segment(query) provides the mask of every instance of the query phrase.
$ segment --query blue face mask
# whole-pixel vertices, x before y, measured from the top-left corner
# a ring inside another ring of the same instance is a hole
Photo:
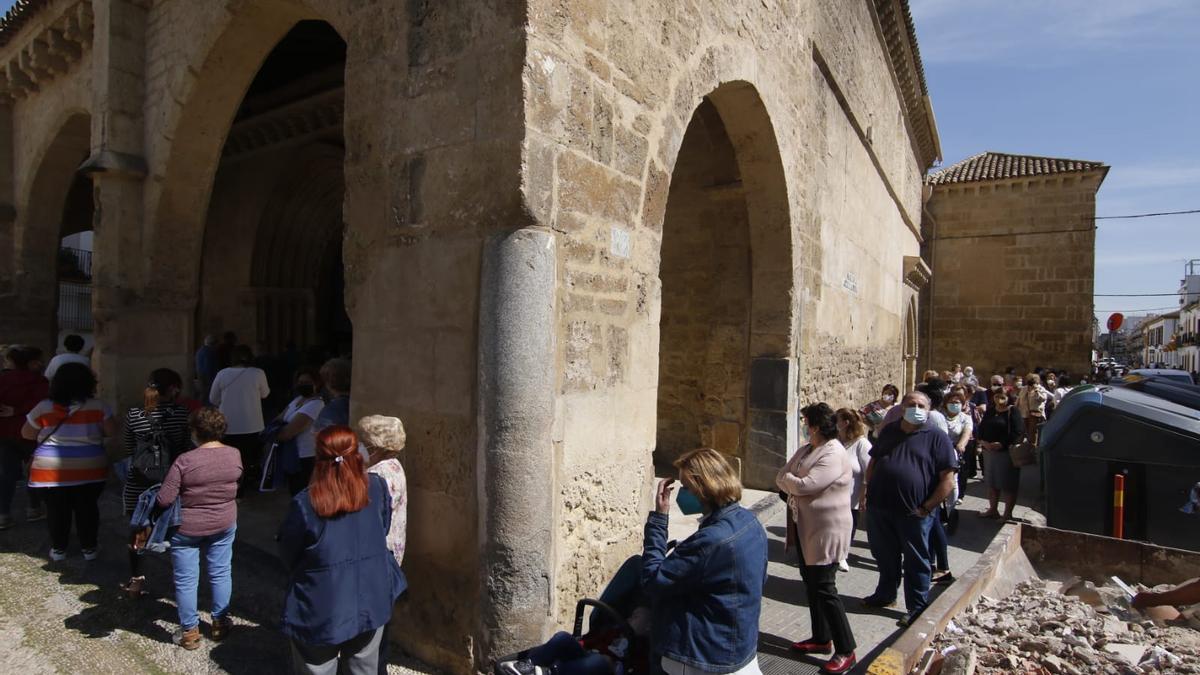
[[[959,403],[951,403],[947,405],[947,409],[952,415],[956,415],[960,413],[962,409],[962,405]]]
[[[685,515],[695,515],[703,512],[703,506],[701,502],[695,494],[685,487],[681,487],[678,492],[676,500],[681,512]]]
[[[927,421],[928,415],[928,411],[914,405],[909,407],[904,410],[904,419],[911,424],[916,425],[922,425]]]

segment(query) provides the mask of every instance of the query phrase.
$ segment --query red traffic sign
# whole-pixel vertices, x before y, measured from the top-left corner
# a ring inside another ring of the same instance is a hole
[[[1107,322],[1107,327],[1110,332],[1118,330],[1123,323],[1124,317],[1122,313],[1114,313],[1109,318]]]

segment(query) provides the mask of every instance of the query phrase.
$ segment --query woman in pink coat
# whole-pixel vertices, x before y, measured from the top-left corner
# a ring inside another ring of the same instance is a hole
[[[853,481],[852,466],[845,449],[837,438],[835,411],[825,403],[818,403],[801,409],[802,429],[807,432],[808,443],[800,447],[775,478],[777,485],[787,496],[799,544],[801,576],[806,585],[813,634],[811,638],[793,644],[791,649],[800,653],[813,654],[835,652],[821,671],[827,673],[848,672],[857,663],[854,651],[856,644],[836,584],[838,563],[845,558],[850,544],[851,517],[850,506]]]

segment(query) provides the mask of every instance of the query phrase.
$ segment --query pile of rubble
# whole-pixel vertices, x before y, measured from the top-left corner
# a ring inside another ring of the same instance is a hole
[[[1092,583],[1075,580],[1064,583],[1035,580],[1022,583],[1007,597],[999,601],[985,596],[957,616],[933,642],[932,649],[943,657],[942,674],[960,673],[995,674],[1030,673],[1057,675],[1075,675],[1145,673],[1200,673],[1200,619],[1185,615],[1171,625],[1154,621],[1130,607],[1126,593],[1115,586],[1096,587]]]

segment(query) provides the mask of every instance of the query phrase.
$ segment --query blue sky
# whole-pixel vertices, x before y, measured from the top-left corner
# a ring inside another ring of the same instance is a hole
[[[910,0],[947,165],[984,150],[1104,161],[1112,167],[1098,194],[1097,216],[1200,209],[1200,6],[1198,0]],[[1177,290],[1185,259],[1200,258],[1200,214],[1132,220],[1098,221],[1095,293],[1169,293]],[[1102,328],[1110,311],[1177,306],[1172,297],[1095,298]]]

